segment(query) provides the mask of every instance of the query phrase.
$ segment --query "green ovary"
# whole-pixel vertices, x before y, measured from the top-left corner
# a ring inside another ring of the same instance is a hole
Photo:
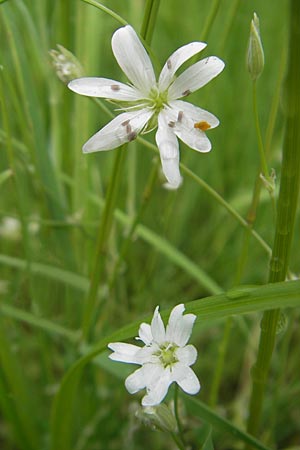
[[[177,346],[171,345],[169,343],[169,345],[165,347],[161,347],[161,351],[159,355],[159,358],[164,367],[165,368],[169,366],[171,366],[178,362],[178,360],[175,354],[175,349],[176,351]]]

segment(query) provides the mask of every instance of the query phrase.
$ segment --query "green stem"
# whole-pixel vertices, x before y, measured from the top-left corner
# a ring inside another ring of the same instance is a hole
[[[286,127],[283,150],[282,170],[274,244],[269,274],[269,282],[273,283],[285,280],[287,275],[299,192],[300,180],[300,132],[299,128],[300,118],[300,98],[298,85],[300,66],[300,48],[298,44],[300,37],[300,5],[298,0],[290,0],[290,34],[289,45],[290,51],[287,76],[285,85],[286,103]],[[265,390],[272,355],[275,344],[276,329],[280,311],[276,309],[264,313],[261,325],[261,333],[257,360],[252,372],[253,382],[248,423],[248,431],[252,434],[256,435],[259,429]]]
[[[264,179],[266,183],[272,183],[271,176],[270,178],[267,162],[266,155],[262,138],[257,105],[257,97],[256,80],[253,83],[253,109],[255,124],[256,131],[258,143],[258,147],[260,156],[260,162],[263,179]],[[268,189],[270,196],[274,213],[274,217],[276,217],[276,204],[274,194],[274,190],[272,186]],[[258,193],[257,202],[259,197],[259,191]]]
[[[253,109],[255,124],[256,131],[258,142],[258,147],[260,156],[260,160],[262,172],[265,178],[268,178],[269,174],[269,172],[265,154],[263,142],[261,132],[258,113],[257,102],[257,96],[256,81],[254,81],[253,84]]]
[[[215,370],[213,376],[209,399],[209,405],[214,408],[217,402],[219,388],[221,383],[224,366],[225,361],[226,353],[228,347],[231,330],[233,320],[232,317],[228,317],[226,320],[225,326],[222,339],[219,345],[218,352],[218,356]]]
[[[22,242],[24,247],[24,251],[26,259],[26,268],[29,286],[30,295],[33,302],[34,299],[34,292],[31,273],[31,250],[30,239],[26,217],[26,208],[27,206],[24,194],[24,186],[19,177],[19,171],[16,164],[10,127],[9,114],[5,97],[5,85],[2,73],[0,73],[0,103],[3,120],[3,127],[6,133],[6,148],[10,169],[13,175],[12,180],[14,183],[17,200],[17,206],[22,232]]]
[[[178,435],[180,439],[180,440],[184,445],[183,430],[182,425],[180,420],[178,408],[178,386],[179,385],[175,384],[174,389],[174,413],[177,425],[178,431]]]
[[[95,7],[101,10],[116,20],[122,25],[127,25],[127,22],[120,16],[110,9],[99,3],[94,0],[80,0]]]
[[[91,325],[91,320],[93,316],[96,302],[98,287],[102,274],[108,238],[109,238],[118,189],[119,185],[121,168],[125,153],[124,146],[117,150],[116,156],[111,176],[107,194],[106,201],[99,228],[96,248],[95,259],[91,279],[90,286],[86,300],[83,316],[82,329],[82,337],[85,341],[88,337]]]
[[[147,0],[145,8],[145,12],[143,21],[140,32],[141,36],[146,42],[150,46],[151,42],[155,25],[160,4],[160,0]]]
[[[109,282],[109,286],[110,290],[113,288],[120,266],[125,257],[132,239],[134,233],[143,216],[145,210],[149,203],[153,190],[154,185],[157,178],[157,172],[159,161],[157,161],[154,165],[150,174],[143,193],[141,205],[130,227],[129,231],[125,240],[124,241],[119,254],[119,257],[115,265],[111,278]]]
[[[211,6],[209,14],[205,23],[203,29],[201,36],[201,41],[206,41],[209,34],[211,30],[213,23],[215,19],[221,2],[219,1],[221,0],[214,0],[214,1]]]
[[[265,154],[267,159],[270,152],[273,135],[274,133],[275,125],[279,107],[281,89],[283,76],[284,62],[286,58],[286,51],[284,47],[281,55],[279,68],[279,72],[274,93],[272,104],[270,110],[267,128],[265,135]],[[246,218],[246,220],[249,226],[249,229],[253,229],[256,218],[256,214],[259,203],[262,185],[262,181],[260,177],[261,169],[260,168],[256,177],[252,195],[252,199]],[[235,280],[235,284],[240,284],[244,271],[248,255],[248,251],[250,240],[250,233],[247,228],[244,233],[241,254],[239,260],[237,272]]]
[[[185,450],[185,446],[184,445],[179,438],[176,433],[170,433],[175,443],[179,449],[180,450]]]
[[[90,331],[92,318],[95,310],[98,287],[104,267],[104,263],[107,243],[110,234],[117,193],[119,185],[120,175],[124,152],[123,148],[117,150],[115,162],[110,180],[105,206],[99,228],[96,249],[95,258],[89,291],[86,299],[82,325],[82,339],[87,340]],[[149,7],[146,9],[144,17],[141,35],[149,45],[153,32],[159,4],[159,0],[152,0],[147,2]],[[117,20],[124,20],[108,9],[93,0],[82,0],[103,10]]]

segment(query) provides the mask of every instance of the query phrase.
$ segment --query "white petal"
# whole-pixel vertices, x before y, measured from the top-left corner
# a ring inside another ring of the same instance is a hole
[[[112,343],[108,344],[108,348],[115,352],[111,354],[110,353],[109,358],[115,361],[118,361],[128,363],[141,364],[140,359],[137,355],[141,348],[137,346],[130,344],[118,342],[116,343]]]
[[[143,341],[146,345],[149,345],[153,340],[153,338],[150,325],[145,323],[142,323],[139,328],[139,339]]]
[[[144,396],[142,400],[142,406],[152,406],[160,404],[163,400],[167,394],[170,385],[172,381],[169,370],[163,370],[163,368],[160,372],[160,376],[156,378],[156,381],[150,385],[147,385],[147,395]]]
[[[200,389],[200,384],[198,379],[193,370],[189,367],[183,365],[178,363],[172,367],[172,378],[185,392],[189,394],[194,395],[198,393]]]
[[[117,30],[112,37],[112,50],[119,65],[128,78],[143,94],[147,96],[150,90],[156,83],[153,67],[150,59],[146,51],[133,28],[128,25]]]
[[[172,130],[178,138],[184,142],[191,148],[200,152],[207,152],[211,150],[211,144],[204,131],[196,127],[202,125],[194,121],[192,116],[188,115],[188,108],[185,113],[181,110],[177,110],[177,102],[172,102],[170,103],[176,106],[171,108],[165,106],[164,113],[167,118],[167,122],[172,125]]]
[[[93,136],[83,145],[83,153],[88,153],[98,151],[104,151],[116,148],[123,144],[131,141],[136,138],[138,134],[144,127],[153,114],[151,110],[145,108],[138,111],[125,112],[116,117]]]
[[[159,149],[163,172],[169,183],[173,188],[177,188],[181,183],[181,177],[179,169],[179,147],[178,142],[176,136],[171,128],[168,124],[164,117],[164,110],[159,114],[158,121],[158,130],[156,134],[156,142]]]
[[[83,78],[75,79],[70,82],[68,86],[71,90],[79,94],[92,97],[106,98],[108,99],[124,101],[134,101],[139,100],[144,98],[143,94],[142,94],[135,88],[114,80],[104,78],[92,77],[85,77]]]
[[[208,129],[216,128],[219,124],[218,118],[211,113],[207,111],[188,102],[180,100],[175,100],[170,102],[169,101],[169,106],[177,111],[177,118],[180,111],[190,119],[194,124],[194,125],[200,122],[206,122]]]
[[[194,364],[197,358],[197,352],[196,348],[192,345],[188,345],[186,346],[177,348],[176,351],[176,355],[180,363],[189,366]]]
[[[162,366],[154,364],[147,363],[126,378],[125,383],[126,388],[130,393],[134,393],[140,390],[153,383],[156,384],[157,380],[159,380],[163,372]]]
[[[138,369],[126,378],[125,382],[125,386],[129,393],[133,394],[146,387],[145,367],[144,366]]]
[[[183,97],[197,90],[206,84],[220,73],[223,69],[225,65],[223,61],[216,57],[211,56],[194,64],[184,71],[174,82],[169,89],[169,100],[172,100]]]
[[[159,307],[157,306],[154,312],[154,313],[151,324],[151,330],[153,338],[154,341],[159,344],[165,342],[165,328],[159,312]]]
[[[201,51],[205,48],[207,44],[202,42],[192,42],[177,49],[169,58],[165,64],[160,74],[159,79],[159,88],[161,92],[167,89],[171,82],[175,73],[182,64],[193,56]]]
[[[173,308],[170,315],[166,331],[166,341],[173,342],[182,347],[187,343],[189,339],[192,332],[193,325],[196,318],[195,314],[189,314],[183,315],[184,305],[180,304]]]

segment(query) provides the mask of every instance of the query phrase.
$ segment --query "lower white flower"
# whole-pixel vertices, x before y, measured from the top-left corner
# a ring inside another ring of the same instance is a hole
[[[141,323],[139,330],[139,335],[136,339],[141,340],[145,345],[141,347],[131,344],[118,342],[107,345],[114,352],[109,355],[110,359],[117,361],[141,365],[142,366],[126,378],[125,385],[129,393],[133,394],[145,388],[147,393],[142,400],[142,406],[152,406],[157,405],[162,402],[168,391],[169,386],[174,382],[178,384],[186,393],[193,395],[198,393],[200,389],[200,385],[199,380],[190,366],[194,364],[197,358],[197,349],[192,345],[186,345],[190,337],[196,316],[193,314],[182,315],[185,309],[183,304],[179,304],[172,309],[167,326],[166,329],[159,313],[159,307],[156,307],[151,324]]]
[[[159,150],[163,171],[170,185],[176,188],[181,184],[181,178],[179,168],[179,148],[177,137],[194,150],[201,152],[208,152],[211,148],[211,144],[205,133],[209,129],[216,127],[219,123],[218,119],[212,114],[200,108],[178,99],[185,97],[202,87],[219,74],[224,69],[224,62],[214,56],[208,57],[193,64],[178,76],[174,75],[182,64],[205,48],[206,44],[202,42],[193,42],[185,45],[176,50],[168,59],[162,69],[157,82],[151,61],[146,51],[132,27],[128,25],[117,30],[112,36],[112,49],[117,62],[132,84],[128,85],[117,81],[105,78],[89,77],[74,79],[67,85],[71,90],[81,95],[104,98],[118,103],[123,112],[106,125],[86,142],[82,148],[85,153],[108,150],[116,148],[135,139],[139,133],[150,131],[157,126],[156,140]]]

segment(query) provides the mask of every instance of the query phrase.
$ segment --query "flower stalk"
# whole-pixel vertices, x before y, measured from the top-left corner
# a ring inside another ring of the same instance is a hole
[[[300,37],[299,23],[300,19],[300,5],[298,0],[290,0],[290,23],[289,46],[290,50],[287,75],[285,85],[285,101],[286,127],[283,148],[283,156],[277,218],[274,242],[269,274],[269,283],[284,281],[287,277],[294,227],[300,184],[300,133],[299,129],[300,117],[300,97],[298,88],[300,67],[300,48],[298,44]],[[280,315],[280,311],[276,309],[264,313],[261,325],[261,333],[257,360],[252,372],[253,383],[247,431],[257,436],[259,430],[265,390],[272,354],[274,349],[278,319]]]
[[[82,335],[81,337],[83,341],[87,340],[91,329],[92,319],[96,304],[98,288],[102,275],[104,267],[104,257],[108,239],[110,234],[113,217],[120,180],[120,176],[122,164],[125,152],[122,146],[117,152],[108,189],[105,206],[99,227],[97,238],[95,258],[90,284],[89,290],[86,298],[81,331]],[[152,30],[153,32],[156,14],[154,20],[151,19],[152,15],[152,11],[148,12],[146,11],[144,22],[150,21],[152,20]],[[103,6],[91,0],[83,0],[98,8],[103,9]],[[116,16],[116,20],[123,19]],[[109,10],[104,12],[112,13]]]

